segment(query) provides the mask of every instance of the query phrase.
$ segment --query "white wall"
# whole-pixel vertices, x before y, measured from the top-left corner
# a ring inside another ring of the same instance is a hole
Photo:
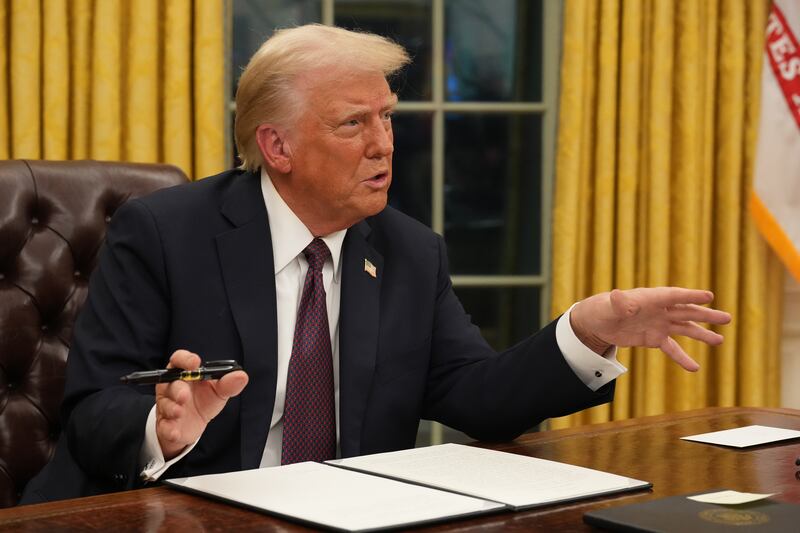
[[[800,409],[800,284],[787,272],[785,278],[783,328],[782,357],[782,393],[781,406]]]

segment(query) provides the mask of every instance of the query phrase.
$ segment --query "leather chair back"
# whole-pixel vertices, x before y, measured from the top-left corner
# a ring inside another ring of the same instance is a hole
[[[95,267],[98,252],[105,237],[106,227],[117,208],[129,198],[141,196],[161,188],[185,182],[187,178],[179,168],[165,165],[94,162],[0,161],[0,508],[15,505],[25,485],[50,459],[60,432],[59,409],[63,394],[65,367],[74,322],[87,294],[89,276]]]

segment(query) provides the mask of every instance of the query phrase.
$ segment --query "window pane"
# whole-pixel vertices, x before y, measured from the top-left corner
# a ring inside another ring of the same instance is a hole
[[[413,60],[397,79],[392,80],[392,89],[397,92],[401,100],[431,100],[431,33],[431,0],[335,0],[335,24],[340,27],[367,31],[391,38],[406,48]]]
[[[233,84],[231,94],[235,94],[236,86],[241,73],[252,55],[269,36],[277,29],[310,23],[321,22],[321,0],[233,0],[233,51],[232,66],[233,70],[231,78]]]
[[[394,135],[393,178],[389,194],[389,204],[430,227],[432,218],[431,201],[432,167],[431,159],[432,127],[432,117],[430,113],[395,113],[392,123]]]
[[[480,327],[482,335],[495,350],[501,351],[510,347],[529,336],[540,328],[540,287],[455,287],[455,292],[468,314],[472,315],[472,322]]]
[[[541,116],[532,114],[501,115],[448,113],[445,119],[445,235],[448,246],[452,274],[527,275],[540,273],[541,222],[540,218],[541,170]]]
[[[451,101],[541,101],[542,71],[542,6],[540,0],[446,0],[445,15],[445,40],[446,98]]]

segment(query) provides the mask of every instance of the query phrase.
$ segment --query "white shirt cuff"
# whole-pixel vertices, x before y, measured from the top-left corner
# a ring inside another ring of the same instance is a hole
[[[197,443],[199,439],[185,448],[179,455],[168,461],[165,460],[161,447],[158,441],[156,430],[156,425],[155,404],[150,412],[146,423],[145,434],[145,438],[140,451],[139,464],[144,466],[140,476],[143,481],[155,481],[173,464],[181,459],[191,451]]]
[[[575,304],[560,317],[556,327],[556,341],[567,363],[573,371],[592,391],[596,391],[604,385],[626,372],[627,368],[618,362],[616,358],[617,352],[617,346],[612,346],[603,356],[599,355],[581,342],[574,333],[570,323],[570,313]]]

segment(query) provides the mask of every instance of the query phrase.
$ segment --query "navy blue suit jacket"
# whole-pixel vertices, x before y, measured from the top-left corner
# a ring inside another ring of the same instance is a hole
[[[118,378],[133,371],[163,368],[174,349],[185,348],[200,354],[204,360],[237,359],[250,376],[249,385],[211,422],[195,448],[165,473],[168,478],[258,467],[267,437],[273,409],[277,370],[276,296],[270,231],[258,173],[230,171],[201,181],[168,189],[125,204],[113,217],[86,304],[77,322],[68,362],[63,414],[65,430],[53,461],[29,484],[23,502],[49,500],[141,486],[138,459],[146,418],[154,402],[153,387],[121,385]],[[340,447],[344,457],[413,447],[420,418],[436,420],[482,440],[510,440],[547,417],[564,415],[612,399],[613,383],[592,393],[570,369],[555,344],[555,322],[500,355],[490,348],[461,306],[451,287],[444,241],[426,227],[390,207],[350,228],[343,243],[340,324]],[[363,270],[365,258],[378,268],[376,279]]]

